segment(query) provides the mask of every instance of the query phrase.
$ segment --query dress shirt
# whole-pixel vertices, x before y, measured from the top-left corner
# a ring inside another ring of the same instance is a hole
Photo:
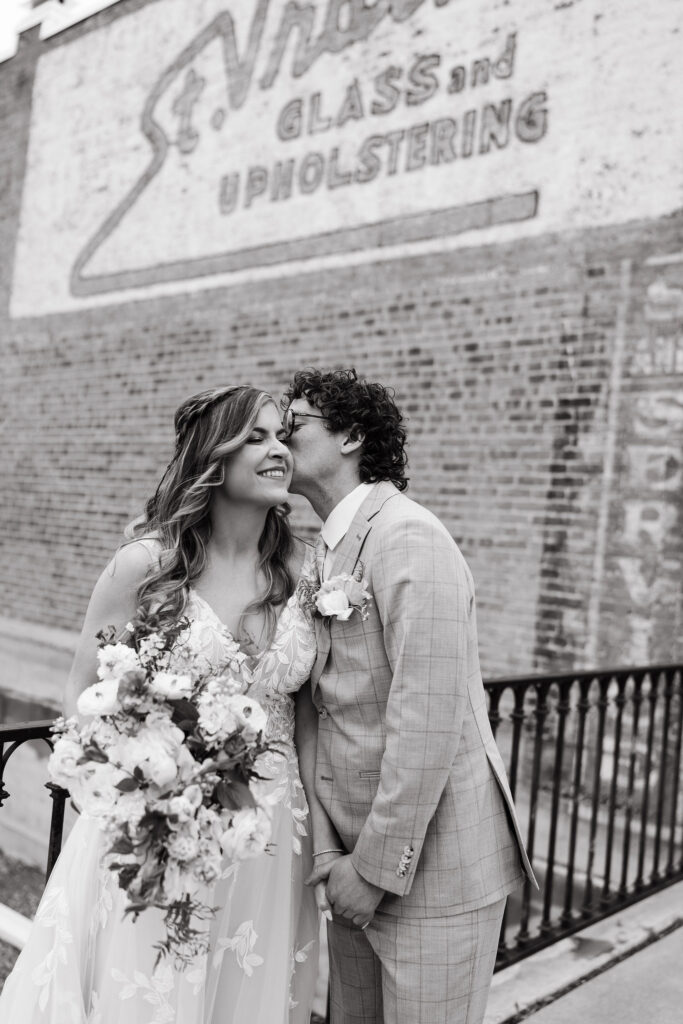
[[[365,482],[360,484],[345,496],[333,509],[327,518],[321,529],[321,536],[326,546],[326,550],[322,576],[324,580],[330,575],[335,549],[347,533],[357,512],[375,484]]]

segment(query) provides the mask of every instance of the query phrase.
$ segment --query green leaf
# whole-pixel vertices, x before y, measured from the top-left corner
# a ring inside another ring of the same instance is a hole
[[[122,793],[131,792],[139,788],[139,781],[135,778],[128,777],[123,779],[116,784],[115,788]]]
[[[235,780],[230,781],[223,779],[217,784],[216,791],[216,798],[223,808],[230,810],[238,810],[244,807],[256,807],[254,798],[249,788],[245,783]]]
[[[108,852],[111,853],[128,854],[133,853],[135,849],[131,840],[124,836],[120,836],[110,848]]]
[[[98,746],[91,743],[86,747],[84,749],[84,754],[88,760],[100,763],[108,763],[108,757]]]

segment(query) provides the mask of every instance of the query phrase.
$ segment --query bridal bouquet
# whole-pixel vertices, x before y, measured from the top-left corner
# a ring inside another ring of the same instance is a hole
[[[211,884],[223,874],[223,857],[236,861],[264,852],[270,837],[270,818],[251,790],[250,781],[259,779],[259,759],[270,749],[262,738],[267,716],[259,704],[244,694],[251,677],[245,658],[236,643],[218,667],[208,664],[195,623],[184,620],[171,628],[127,627],[126,642],[113,642],[113,628],[99,635],[98,680],[80,695],[77,711],[88,719],[81,725],[76,717],[57,720],[53,729],[57,737],[48,767],[53,781],[66,788],[82,811],[96,819],[106,838],[105,866],[114,873],[130,901],[125,911],[135,916],[151,906],[165,911],[166,939],[158,944],[159,956],[171,954],[184,966],[208,948],[208,932],[194,925],[211,917],[216,910],[201,900],[201,886]]]

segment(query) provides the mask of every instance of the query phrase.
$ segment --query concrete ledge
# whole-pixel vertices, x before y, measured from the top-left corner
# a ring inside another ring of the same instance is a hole
[[[3,904],[0,904],[0,941],[6,942],[21,951],[28,937],[32,922],[27,918]]]
[[[79,635],[78,631],[68,630],[29,621],[14,619],[0,614],[0,637],[9,638],[15,641],[25,641],[33,645],[52,648],[64,651],[73,656],[78,641]]]
[[[668,931],[683,925],[683,882],[679,882],[565,939],[494,975],[483,1024],[511,1024],[564,994],[584,981],[641,948]]]
[[[51,707],[57,710],[61,708],[64,687],[71,665],[79,634],[74,631],[69,631],[0,615],[0,691],[9,696],[30,703]],[[35,714],[27,716],[36,718]]]

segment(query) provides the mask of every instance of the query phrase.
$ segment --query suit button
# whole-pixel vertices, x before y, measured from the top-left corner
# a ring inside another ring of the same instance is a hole
[[[319,717],[322,719],[327,719],[328,717],[328,712],[326,707],[322,706],[319,710]]]

